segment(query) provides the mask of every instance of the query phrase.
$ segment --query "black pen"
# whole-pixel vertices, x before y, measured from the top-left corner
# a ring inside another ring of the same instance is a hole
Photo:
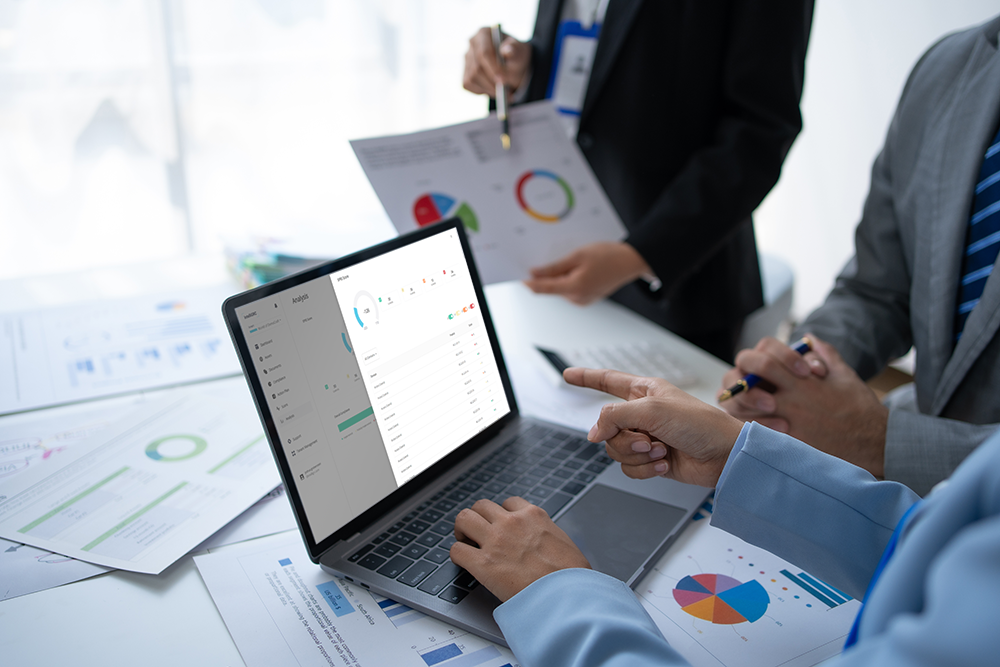
[[[760,377],[754,374],[747,374],[735,384],[723,392],[718,399],[720,403],[744,391],[748,390],[756,385],[761,381]],[[807,336],[803,338],[790,347],[801,355],[812,349],[812,345],[811,341]]]
[[[501,140],[504,150],[510,150],[510,145],[509,124],[507,112],[507,89],[502,80],[496,83],[496,99],[497,117],[502,123],[502,127]],[[501,46],[502,36],[500,24],[496,24],[492,29],[492,39],[498,65],[502,71],[505,66],[504,60],[501,54]]]

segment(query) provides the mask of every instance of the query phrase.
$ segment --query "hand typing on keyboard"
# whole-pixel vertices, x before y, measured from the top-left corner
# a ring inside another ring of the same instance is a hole
[[[480,500],[459,514],[455,523],[455,534],[458,541],[450,547],[451,559],[457,565],[465,569],[502,601],[506,601],[538,579],[555,571],[570,568],[590,568],[590,564],[566,533],[555,524],[544,510],[519,497],[511,497],[504,501],[503,506],[489,500]]]

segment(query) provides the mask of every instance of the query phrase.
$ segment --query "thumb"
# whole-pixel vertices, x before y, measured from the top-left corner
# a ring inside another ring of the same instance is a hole
[[[561,259],[547,265],[530,269],[531,275],[536,278],[551,277],[562,275],[567,273],[580,263],[575,252]]]

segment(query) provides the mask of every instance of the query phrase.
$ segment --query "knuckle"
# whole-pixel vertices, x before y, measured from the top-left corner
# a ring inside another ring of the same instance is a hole
[[[622,472],[628,477],[632,479],[642,479],[639,473],[638,466],[622,464]]]

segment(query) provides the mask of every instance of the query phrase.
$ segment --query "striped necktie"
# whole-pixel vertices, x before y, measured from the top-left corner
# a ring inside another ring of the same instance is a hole
[[[985,154],[975,189],[972,213],[969,222],[965,252],[963,257],[961,278],[954,325],[954,344],[958,342],[970,313],[977,304],[995,264],[1000,248],[1000,131],[998,131]]]

